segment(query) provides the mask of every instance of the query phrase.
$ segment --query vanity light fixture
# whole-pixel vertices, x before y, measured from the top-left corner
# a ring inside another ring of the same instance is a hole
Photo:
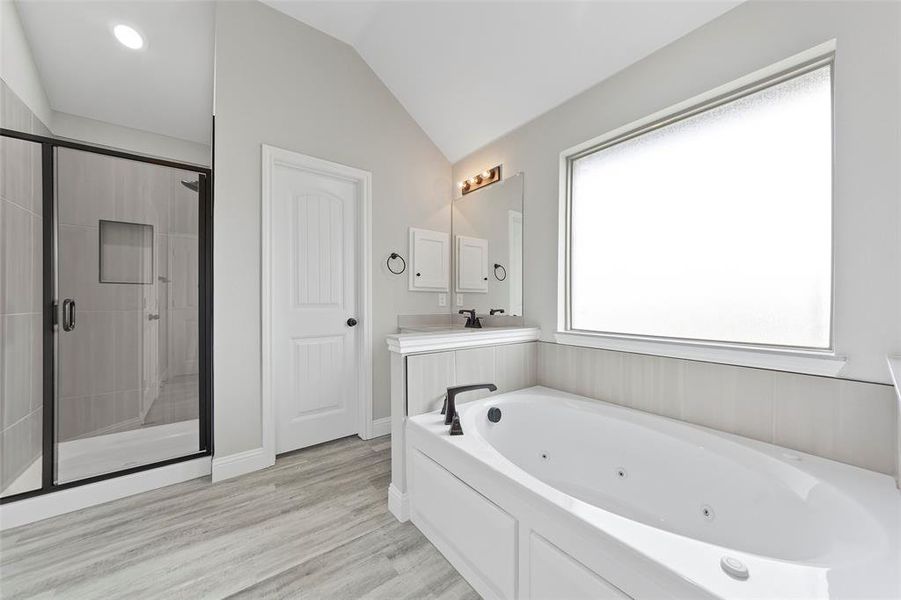
[[[118,24],[113,27],[113,32],[115,36],[120,43],[128,48],[135,50],[142,48],[144,45],[144,39],[138,31],[128,25],[122,24]]]
[[[461,190],[463,195],[497,182],[501,180],[501,164],[490,169],[488,169],[458,184]]]

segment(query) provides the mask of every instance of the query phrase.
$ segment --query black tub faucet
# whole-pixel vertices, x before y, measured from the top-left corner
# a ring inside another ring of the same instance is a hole
[[[464,392],[482,389],[487,389],[492,392],[497,390],[496,385],[491,383],[485,383],[483,384],[474,384],[448,387],[443,408],[441,414],[445,414],[445,425],[451,425],[450,435],[463,435],[463,432],[456,409],[455,400],[457,394]]]
[[[482,325],[479,319],[476,315],[476,309],[462,309],[458,311],[461,315],[465,314],[469,315],[466,320],[464,327],[467,328],[482,328]]]

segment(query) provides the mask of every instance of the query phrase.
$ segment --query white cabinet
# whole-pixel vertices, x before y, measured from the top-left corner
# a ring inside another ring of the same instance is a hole
[[[457,235],[456,240],[456,288],[457,292],[488,293],[488,240],[472,237]]]
[[[415,228],[409,228],[409,252],[411,259],[411,265],[409,279],[409,290],[414,291],[449,291],[450,238],[448,233]]]
[[[569,600],[630,600],[629,596],[533,531],[530,536],[530,555],[527,567],[530,581],[530,600],[554,600],[562,598]]]
[[[414,450],[412,457],[410,479],[411,517],[413,522],[477,591],[484,599],[515,599],[516,568],[516,520],[505,511],[470,487],[423,453]]]

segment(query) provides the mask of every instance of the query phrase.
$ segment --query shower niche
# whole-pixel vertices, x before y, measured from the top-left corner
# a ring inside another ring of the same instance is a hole
[[[152,225],[100,219],[99,224],[99,277],[100,283],[117,284],[132,284],[153,285],[153,275],[154,271],[153,254],[154,229]]]

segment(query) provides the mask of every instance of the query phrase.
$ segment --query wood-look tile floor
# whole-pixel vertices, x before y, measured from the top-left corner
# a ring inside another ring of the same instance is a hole
[[[387,510],[386,499],[390,468],[389,437],[367,442],[353,436],[280,457],[273,468],[215,484],[205,477],[3,532],[0,536],[0,598],[130,599],[273,598],[330,599],[352,598],[433,599],[479,598],[474,591],[411,523],[399,523]]]

